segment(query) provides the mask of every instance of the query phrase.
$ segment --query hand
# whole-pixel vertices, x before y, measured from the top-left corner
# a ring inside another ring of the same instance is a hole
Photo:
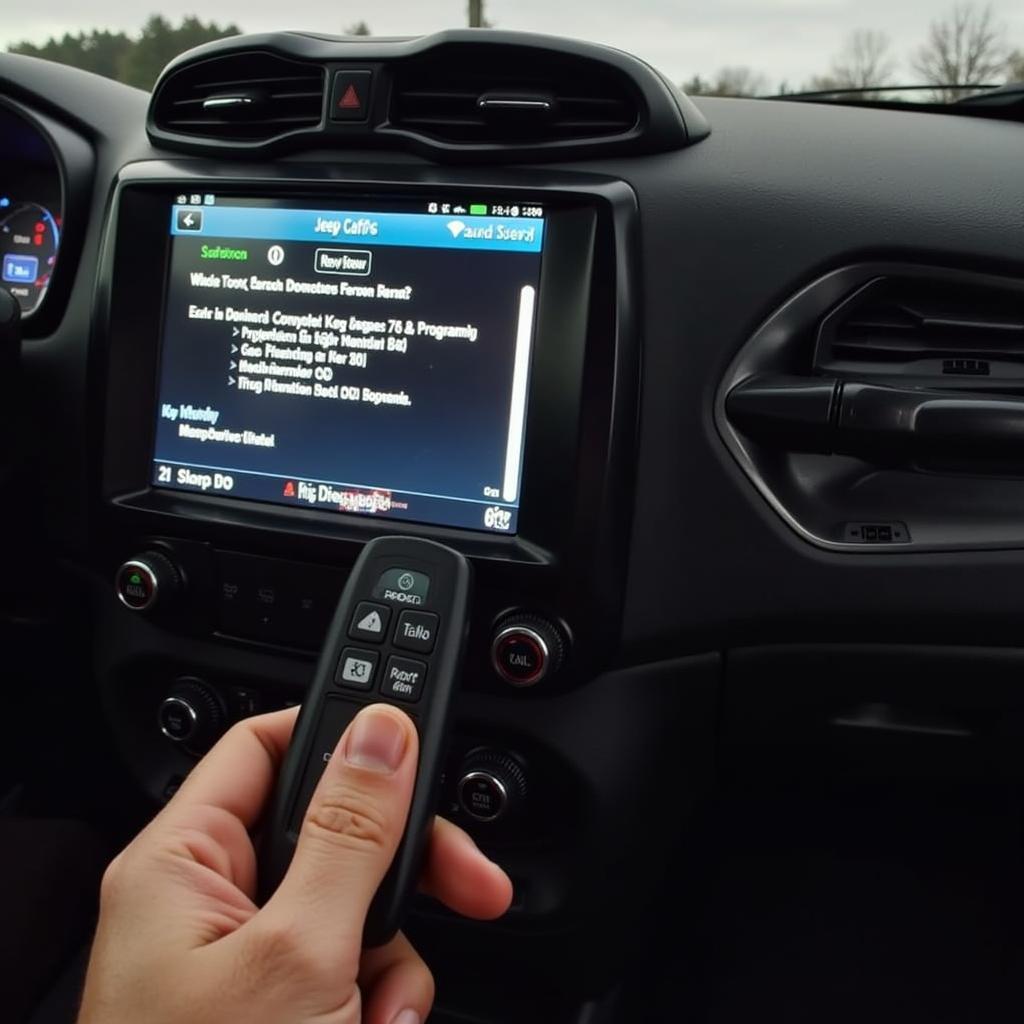
[[[310,802],[290,869],[274,894],[261,909],[255,904],[256,856],[249,833],[266,806],[297,715],[293,710],[248,719],[233,727],[191,773],[172,800],[109,866],[102,884],[99,923],[88,970],[79,1024],[222,1024],[227,1021],[260,1024],[420,1024],[431,1010],[434,985],[428,968],[402,934],[383,947],[362,951],[361,938],[368,906],[391,861],[404,828],[413,789],[418,750],[417,734],[409,718],[393,707],[378,704],[363,710],[343,735]],[[421,889],[468,917],[491,919],[506,912],[513,892],[507,875],[479,851],[468,835],[447,821],[437,818],[425,863]]]

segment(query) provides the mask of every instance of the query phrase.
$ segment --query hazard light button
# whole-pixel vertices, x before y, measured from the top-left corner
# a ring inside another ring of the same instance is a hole
[[[368,119],[372,75],[372,71],[338,71],[334,78],[331,97],[331,119],[337,121],[363,122]]]

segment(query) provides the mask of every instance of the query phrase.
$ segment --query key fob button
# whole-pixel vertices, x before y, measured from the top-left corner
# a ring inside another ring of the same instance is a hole
[[[388,660],[382,684],[381,692],[384,696],[410,703],[417,701],[420,697],[426,676],[427,667],[425,663],[416,660],[393,656]]]

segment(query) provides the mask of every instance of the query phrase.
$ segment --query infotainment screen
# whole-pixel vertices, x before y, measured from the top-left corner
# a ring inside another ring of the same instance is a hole
[[[202,193],[168,197],[170,244],[152,481],[159,488],[509,534],[517,529],[529,382],[545,225],[544,209],[536,203],[492,203],[488,197],[343,202],[227,197]]]

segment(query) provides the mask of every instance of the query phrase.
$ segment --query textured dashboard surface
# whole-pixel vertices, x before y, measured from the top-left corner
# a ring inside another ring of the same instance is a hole
[[[714,132],[687,152],[616,166],[639,195],[643,239],[645,335],[640,454],[624,635],[628,649],[646,652],[768,639],[949,638],[950,626],[960,635],[1012,640],[1011,621],[1024,611],[1024,596],[1018,583],[1024,552],[915,555],[827,554],[798,539],[745,479],[723,445],[712,420],[714,391],[737,350],[770,312],[823,271],[863,258],[905,258],[942,265],[1019,274],[1024,263],[1024,136],[1017,125],[942,116],[743,100],[701,100]]]

